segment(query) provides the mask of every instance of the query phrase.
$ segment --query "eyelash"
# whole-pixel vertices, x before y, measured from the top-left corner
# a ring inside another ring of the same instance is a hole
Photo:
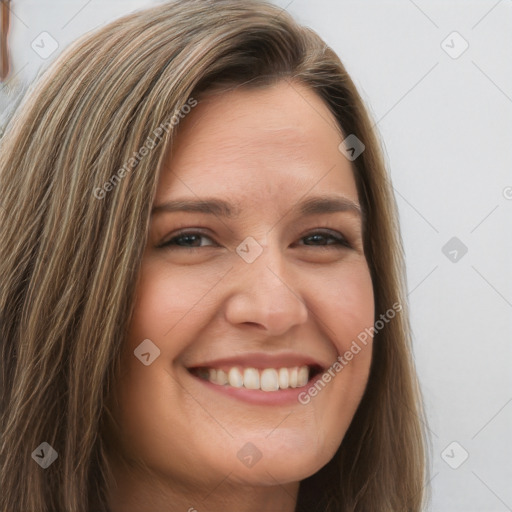
[[[199,231],[191,231],[184,231],[177,234],[173,237],[159,245],[158,248],[167,249],[183,249],[194,250],[201,249],[205,247],[213,247],[216,245],[198,246],[185,246],[176,244],[175,241],[183,237],[190,236],[199,236],[204,238],[208,238],[213,241],[215,241],[207,235]],[[352,248],[351,244],[339,233],[333,234],[332,232],[320,231],[313,231],[300,238],[302,239],[309,238],[315,235],[320,235],[329,240],[333,240],[337,243],[332,244],[316,245],[304,245],[307,247],[318,247],[324,249],[339,246],[338,249]]]

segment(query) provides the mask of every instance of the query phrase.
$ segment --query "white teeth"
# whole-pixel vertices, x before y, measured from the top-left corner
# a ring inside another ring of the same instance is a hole
[[[212,380],[210,374],[210,381],[216,383],[220,385],[224,385],[228,384],[228,377],[225,371],[218,369],[220,370],[216,370],[216,380]]]
[[[251,368],[245,368],[243,376],[243,384],[245,388],[250,389],[260,389],[260,376],[258,370]]]
[[[289,385],[294,388],[298,386],[297,378],[298,374],[298,369],[299,368],[296,367],[292,368],[289,374]]]
[[[278,377],[279,381],[279,385],[280,389],[287,389],[289,386],[289,371],[285,368],[280,368]]]
[[[261,375],[261,389],[264,391],[275,391],[279,389],[278,376],[278,372],[274,369],[264,369]]]
[[[243,376],[239,369],[236,367],[234,367],[229,370],[228,377],[229,384],[230,386],[239,388],[243,386]]]
[[[308,367],[302,367],[298,370],[297,381],[297,386],[300,387],[306,385],[309,379],[309,371]]]
[[[303,367],[281,368],[277,369],[271,368],[260,370],[250,367],[243,369],[239,367],[231,367],[228,372],[223,370],[211,368],[207,369],[202,369],[198,372],[201,377],[215,384],[222,385],[228,385],[237,388],[245,387],[247,389],[260,389],[264,391],[276,391],[280,389],[303,387],[309,382],[310,370],[308,366],[301,366]]]

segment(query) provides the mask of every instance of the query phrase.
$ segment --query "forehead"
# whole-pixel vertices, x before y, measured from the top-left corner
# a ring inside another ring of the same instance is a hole
[[[240,207],[277,202],[294,202],[308,194],[337,192],[357,203],[357,192],[351,164],[337,149],[343,137],[333,115],[320,97],[304,85],[284,81],[271,86],[255,89],[238,89],[206,96],[181,122],[172,149],[162,170],[156,202],[175,196],[190,196],[221,195],[229,197],[232,203]]]

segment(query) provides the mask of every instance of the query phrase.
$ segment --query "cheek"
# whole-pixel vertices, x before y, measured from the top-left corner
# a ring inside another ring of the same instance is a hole
[[[326,325],[327,334],[333,342],[340,353],[348,349],[353,341],[361,333],[373,326],[374,322],[374,301],[373,286],[369,270],[366,262],[359,262],[353,265],[348,265],[338,272],[325,275],[321,288],[316,283],[315,314],[322,319],[322,323]]]
[[[196,269],[182,269],[178,272],[169,272],[155,264],[148,264],[142,269],[140,283],[138,287],[132,320],[129,332],[130,344],[134,349],[136,344],[147,338],[157,340],[162,345],[161,350],[172,350],[177,352],[182,348],[177,344],[163,343],[163,340],[174,338],[173,332],[180,332],[179,338],[183,338],[183,329],[190,324],[190,316],[196,318],[199,313],[205,310],[205,302],[208,292],[218,279],[214,273],[200,272]]]
[[[199,272],[197,267],[168,273],[155,263],[149,263],[143,268],[130,328],[128,348],[131,353],[144,339],[150,339],[159,345],[165,356],[173,358],[186,348],[179,343],[187,340],[188,329],[197,329],[198,319],[202,325],[209,323],[208,314],[214,316],[215,308],[209,299],[209,293],[219,280],[219,273],[206,269]],[[301,291],[313,314],[311,321],[320,320],[320,328],[324,327],[326,336],[331,339],[339,353],[348,349],[352,340],[374,324],[374,303],[373,288],[368,266],[364,260],[357,260],[344,265],[338,270],[331,269],[300,276],[305,285]],[[172,345],[161,341],[173,339]]]

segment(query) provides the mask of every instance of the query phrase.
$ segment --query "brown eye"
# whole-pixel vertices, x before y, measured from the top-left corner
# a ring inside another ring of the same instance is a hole
[[[158,247],[163,248],[198,248],[208,246],[216,245],[215,243],[207,244],[201,244],[201,240],[208,240],[212,241],[212,239],[200,232],[190,231],[186,231],[188,232],[183,232],[171,238],[167,241],[163,243]]]
[[[334,234],[331,232],[319,232],[321,231],[309,234],[301,239],[309,241],[302,245],[308,245],[324,247],[329,246],[341,246],[347,248],[351,247],[347,240],[339,233]]]

